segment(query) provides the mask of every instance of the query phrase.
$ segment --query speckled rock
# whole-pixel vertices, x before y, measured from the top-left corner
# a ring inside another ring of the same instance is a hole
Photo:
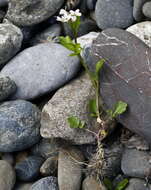
[[[32,104],[29,102],[22,100],[18,100],[16,101],[9,101],[1,104],[0,107],[0,121],[1,125],[0,130],[0,152],[10,152],[22,150],[30,147],[34,144],[38,142],[40,137],[39,131],[40,125],[40,120],[41,116],[40,112],[37,107]]]
[[[59,44],[51,43],[46,43],[44,44],[40,44],[36,46],[26,49],[19,54],[13,59],[2,69],[1,74],[9,77],[14,80],[17,86],[17,90],[12,99],[33,99],[40,96],[53,91],[60,87],[66,83],[77,74],[80,66],[79,63],[79,59],[75,56],[68,56],[72,52]]]
[[[149,185],[146,185],[146,181],[138,178],[133,178],[129,180],[129,184],[126,188],[125,190],[151,190],[151,185],[147,184]]]
[[[141,22],[131,26],[127,28],[127,31],[133,34],[143,41],[144,43],[150,47],[151,47],[151,21],[144,21],[146,22]]]
[[[22,26],[28,26],[32,25],[37,24],[45,20],[55,14],[63,4],[64,2],[64,0],[39,0],[37,3],[37,0],[10,0],[7,14],[7,18],[11,21],[17,25]]]
[[[144,17],[142,10],[142,8],[145,2],[149,1],[147,0],[134,0],[133,15],[136,21],[138,21],[138,22],[142,20]]]
[[[47,177],[43,178],[34,183],[29,190],[60,190],[58,189],[57,178],[55,177]]]
[[[68,149],[61,150],[59,153],[58,166],[58,178],[59,190],[63,190],[67,189],[74,190],[80,190],[81,186],[82,174],[82,165],[77,163],[78,162],[83,162],[84,160],[82,153],[77,149],[72,148],[68,148]]]
[[[40,173],[40,168],[43,162],[44,162],[43,158],[34,156],[29,156],[28,158],[23,161],[16,164],[15,168],[17,179],[21,180],[22,181],[27,181],[27,182],[31,181],[36,180]]]
[[[74,128],[70,128],[69,124],[68,123],[67,118],[71,116],[75,116],[83,120],[87,123],[87,129],[88,127],[92,131],[96,129],[95,124],[96,126],[96,121],[94,118],[90,118],[87,113],[88,113],[88,103],[90,99],[93,99],[94,95],[94,91],[91,82],[88,77],[87,75],[83,75],[78,78],[72,81],[67,85],[57,91],[53,97],[50,100],[44,107],[42,111],[41,128],[41,136],[45,138],[49,138],[58,137],[62,138],[66,140],[69,140],[76,144],[87,144],[94,143],[95,141],[95,136],[91,133],[84,130]]]
[[[14,25],[10,24],[0,24],[0,67],[1,67],[10,59],[20,50],[23,38],[23,37],[22,33],[20,29]]]
[[[95,12],[96,20],[97,24],[100,29],[112,28],[114,27],[121,28],[125,28],[133,24],[133,8],[132,1],[130,0],[122,1],[121,3],[121,0],[98,0],[96,4]]]
[[[7,162],[3,160],[0,160],[0,189],[3,190],[12,190],[16,180],[15,172],[11,165]]]
[[[151,18],[151,2],[149,1],[150,2],[146,2],[143,6],[142,10],[144,15],[149,18]]]

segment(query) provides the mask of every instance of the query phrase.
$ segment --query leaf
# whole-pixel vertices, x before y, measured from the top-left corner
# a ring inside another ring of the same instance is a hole
[[[125,179],[120,182],[118,184],[115,189],[116,190],[121,190],[125,189],[125,188],[129,182],[128,179]]]
[[[106,113],[110,116],[109,117],[113,118],[113,110],[109,109],[107,111],[106,109]]]
[[[72,51],[75,51],[75,45],[69,36],[64,37],[62,36],[59,37],[60,44],[67,48],[68,49]]]
[[[96,69],[96,74],[99,75],[99,73],[103,66],[105,61],[106,60],[102,59],[101,60],[97,62],[95,68],[96,66],[95,71]]]
[[[113,190],[113,186],[111,180],[107,178],[105,178],[103,182],[105,186],[106,186],[108,190]]]
[[[126,103],[122,101],[118,101],[115,105],[113,111],[113,118],[114,118],[121,114],[125,112],[127,108],[127,103]]]
[[[97,116],[97,111],[96,100],[95,99],[91,99],[89,102],[89,110],[91,113],[91,117],[92,115],[93,113],[93,116]]]
[[[72,116],[67,119],[70,126],[70,128],[84,128],[85,126],[85,121],[83,121],[74,116]]]

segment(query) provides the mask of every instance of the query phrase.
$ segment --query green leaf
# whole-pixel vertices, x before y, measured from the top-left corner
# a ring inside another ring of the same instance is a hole
[[[96,63],[96,74],[99,75],[99,73],[103,66],[105,62],[105,61],[106,60],[102,59]]]
[[[126,103],[122,101],[118,101],[115,105],[113,111],[113,115],[112,113],[113,118],[114,118],[121,114],[125,112],[127,108],[127,103]]]
[[[125,189],[129,182],[128,179],[125,179],[120,182],[119,183],[116,187],[115,190],[121,190]]]
[[[109,109],[107,111],[106,109],[106,113],[110,116],[109,117],[113,118],[113,110]]]
[[[85,121],[83,121],[78,118],[74,116],[72,116],[67,119],[70,126],[70,128],[84,128],[85,126]]]
[[[103,182],[105,186],[106,186],[108,190],[113,190],[113,186],[111,180],[107,178],[105,178]]]
[[[93,113],[93,116],[97,116],[97,111],[96,100],[95,99],[91,99],[89,102],[89,110],[91,114],[91,117]]]
[[[75,47],[76,43],[75,45],[69,36],[64,37],[62,36],[59,37],[60,44],[67,48],[68,49],[72,51],[75,51]]]

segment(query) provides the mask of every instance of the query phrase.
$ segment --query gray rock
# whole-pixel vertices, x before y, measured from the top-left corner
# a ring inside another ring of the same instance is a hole
[[[12,190],[29,190],[33,183],[20,183],[14,186],[16,187]]]
[[[78,58],[74,56],[68,56],[72,52],[59,44],[51,43],[46,43],[44,44],[40,44],[36,46],[29,48],[25,50],[19,54],[13,59],[2,69],[1,74],[8,76],[13,80],[14,80],[17,86],[17,91],[12,98],[15,99],[32,99],[51,92],[55,90],[63,85],[76,75],[80,67]]]
[[[49,27],[43,31],[37,34],[34,38],[30,40],[30,44],[32,45],[36,45],[40,43],[51,42],[52,40],[52,43],[55,39],[57,37],[61,35],[61,25],[59,24],[55,24]]]
[[[22,100],[18,100],[16,101],[9,101],[4,103],[0,105],[0,121],[1,125],[0,130],[0,152],[10,152],[22,150],[30,147],[34,144],[39,141],[40,136],[39,132],[40,124],[40,120],[41,116],[40,112],[37,107],[32,104],[29,102]]]
[[[151,190],[151,185],[146,185],[146,181],[141,179],[133,178],[129,180],[129,184],[127,188],[124,190]]]
[[[8,5],[8,0],[0,0],[0,7],[3,7]]]
[[[151,93],[150,88],[151,84],[150,81],[151,69],[150,65],[151,57],[151,49],[139,39],[132,34],[126,31],[119,29],[107,29],[100,34],[96,39],[93,44],[91,55],[95,64],[97,60],[103,58],[107,60],[106,64],[104,64],[104,68],[101,75],[101,87],[102,97],[104,102],[107,107],[112,107],[117,101],[122,100],[128,104],[128,108],[127,112],[121,115],[118,119],[125,126],[135,133],[139,134],[141,136],[151,144],[151,129],[150,131],[151,123]]]
[[[6,17],[11,21],[17,25],[22,26],[28,26],[37,24],[45,20],[55,14],[63,4],[64,2],[64,0],[39,0],[37,3],[37,0],[10,0],[9,3],[9,5],[7,15]]]
[[[147,0],[134,0],[133,15],[135,19],[135,20],[139,22],[140,21],[144,18],[144,16],[142,12],[142,8],[145,2],[149,1]]]
[[[58,165],[58,155],[54,155],[56,156],[52,156],[47,159],[42,165],[40,169],[40,173],[44,176],[48,176],[53,175],[56,173]]]
[[[0,160],[0,189],[3,190],[12,190],[15,183],[16,178],[14,170],[10,164],[3,160]]]
[[[74,190],[80,190],[81,186],[82,174],[82,166],[80,163],[84,161],[84,159],[81,152],[77,149],[72,148],[68,148],[68,149],[61,150],[59,153],[58,166],[58,178],[59,190],[63,190],[67,189]]]
[[[34,183],[32,186],[29,190],[59,190],[58,187],[57,182],[57,178],[55,177],[47,177],[43,178]]]
[[[20,50],[23,38],[23,36],[21,30],[17,27],[11,24],[0,24],[0,67],[1,67],[10,59]]]
[[[142,10],[144,15],[149,18],[151,18],[151,2],[149,1],[150,2],[146,2],[143,6]]]
[[[4,153],[1,157],[1,159],[6,161],[7,162],[11,165],[13,166],[14,164],[14,158],[13,154],[9,153]]]
[[[26,182],[32,181],[37,179],[40,173],[40,168],[43,162],[44,162],[43,158],[34,156],[29,156],[28,158],[23,161],[16,164],[15,169],[17,178],[22,181],[28,181]]]
[[[151,163],[150,165],[151,158],[150,153],[146,151],[139,151],[135,149],[126,149],[122,157],[121,168],[124,174],[128,176],[133,177],[144,178],[149,176],[151,171]]]
[[[11,95],[14,94],[17,88],[15,82],[13,81],[8,77],[0,77],[0,101],[2,101],[6,99]]]
[[[151,21],[144,21],[146,22],[141,22],[131,26],[126,29],[127,31],[133,34],[143,41],[144,43],[150,47],[151,47]]]
[[[98,0],[96,4],[95,13],[96,17],[96,21],[99,28],[102,29],[110,28],[114,27],[121,28],[125,28],[133,24],[133,7],[131,2],[133,1],[129,0],[126,0],[121,2],[121,0]]]
[[[97,0],[87,0],[87,8],[91,11],[92,11],[96,8],[95,7]]]
[[[88,131],[74,128],[70,128],[67,118],[71,116],[75,116],[82,120],[84,120],[87,124],[87,128],[93,131],[96,130],[96,120],[93,118],[89,117],[88,111],[89,113],[88,106],[89,100],[94,98],[94,91],[90,80],[88,76],[87,75],[83,75],[79,77],[79,78],[72,81],[67,85],[57,91],[53,97],[50,100],[44,107],[42,111],[41,128],[41,136],[44,138],[51,138],[55,137],[62,138],[66,140],[69,140],[76,144],[87,144],[94,143],[96,139],[94,135]]]

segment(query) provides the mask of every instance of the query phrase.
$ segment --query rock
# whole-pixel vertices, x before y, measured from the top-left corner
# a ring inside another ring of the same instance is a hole
[[[129,184],[127,188],[124,190],[151,190],[151,185],[146,185],[146,181],[141,179],[135,178],[133,178],[129,180]]]
[[[113,27],[121,28],[125,28],[133,24],[133,7],[131,2],[133,1],[129,0],[123,1],[122,2],[121,4],[121,0],[113,0],[115,1],[109,0],[98,0],[96,4],[95,12],[96,20],[97,24],[100,29],[112,28]]]
[[[39,33],[32,39],[31,38],[30,44],[32,45],[36,45],[40,43],[52,42],[56,39],[55,38],[61,35],[61,28],[60,24],[55,24],[47,28],[43,31]]]
[[[10,59],[20,50],[23,38],[23,36],[20,29],[17,27],[11,24],[0,24],[0,67],[1,67]]]
[[[40,173],[39,171],[42,164],[44,160],[40,157],[33,156],[29,156],[28,158],[23,161],[16,164],[15,169],[17,178],[22,181],[27,181],[27,182],[31,181],[36,180]]]
[[[42,165],[40,169],[40,173],[44,176],[49,176],[55,174],[57,170],[58,164],[58,155],[54,155],[56,156],[49,157]]]
[[[15,162],[16,164],[25,160],[25,158],[26,160],[29,155],[29,151],[28,153],[26,149],[25,151],[17,152],[15,155]]]
[[[63,85],[76,75],[80,67],[78,58],[74,56],[68,56],[72,52],[59,44],[51,43],[46,43],[44,44],[40,44],[36,46],[26,49],[19,54],[13,59],[2,69],[1,74],[8,76],[13,80],[14,80],[18,88],[17,92],[11,97],[14,99],[33,99],[43,95],[49,92],[49,93],[55,90]]]
[[[81,0],[67,0],[65,6],[67,10],[73,10],[74,9],[79,5],[80,1]]]
[[[97,0],[87,0],[87,8],[91,11],[92,11],[96,8],[95,7]]]
[[[0,0],[0,7],[3,7],[8,5],[8,0]]]
[[[19,26],[29,26],[37,24],[45,20],[55,14],[63,4],[64,2],[64,0],[39,0],[37,3],[37,0],[10,0],[9,3],[9,5],[7,15],[6,17],[12,22]]]
[[[15,82],[13,81],[8,77],[0,77],[0,101],[2,101],[6,99],[11,95],[14,94],[17,88]]]
[[[59,190],[58,187],[57,183],[57,179],[58,178],[54,177],[50,176],[52,177],[46,177],[41,179],[34,183],[30,189],[28,190]]]
[[[1,159],[6,161],[7,162],[11,165],[13,166],[14,164],[14,158],[13,154],[9,153],[4,153],[1,158]]]
[[[22,100],[18,100],[14,101],[9,101],[4,103],[0,105],[0,121],[1,125],[0,130],[0,152],[10,152],[19,151],[30,147],[39,141],[40,136],[39,132],[40,124],[40,116],[41,116],[40,112],[37,107],[32,104],[29,102]]]
[[[150,47],[151,47],[151,21],[144,21],[146,22],[141,22],[131,26],[127,28],[127,31],[133,34],[143,41],[144,43]]]
[[[150,153],[146,151],[139,151],[135,149],[126,149],[122,157],[121,168],[124,174],[128,176],[133,177],[144,178],[150,175],[151,169],[151,163],[150,165],[151,158]]]
[[[3,160],[0,160],[0,186],[1,190],[12,190],[15,183],[16,178],[14,170],[11,165],[7,162]]]
[[[80,190],[81,186],[82,174],[82,164],[78,164],[84,161],[84,159],[81,152],[77,149],[72,148],[68,148],[68,149],[61,150],[59,153],[58,166],[58,178],[59,190],[63,190],[67,189],[74,190]]]
[[[143,6],[142,10],[144,15],[149,18],[151,18],[151,2],[149,1],[150,2],[146,2]]]
[[[144,16],[142,12],[142,8],[145,2],[149,1],[147,0],[134,0],[133,15],[133,16],[135,19],[135,20],[139,22],[143,20],[142,19],[144,18]]]
[[[41,128],[41,136],[44,138],[61,138],[63,139],[72,141],[72,143],[77,144],[90,144],[95,142],[95,136],[91,133],[85,130],[78,129],[74,128],[70,128],[67,118],[71,116],[75,116],[79,118],[80,120],[84,120],[87,124],[86,127],[91,130],[94,131],[96,128],[96,120],[93,118],[89,117],[88,111],[89,112],[88,108],[89,100],[94,98],[94,91],[90,80],[88,76],[87,75],[83,75],[79,77],[79,78],[72,81],[67,85],[57,91],[53,97],[50,100],[44,107],[42,111]]]
[[[17,184],[13,190],[29,190],[33,183],[20,183],[18,184]]]
[[[82,190],[107,190],[106,187],[105,187],[93,177],[88,177],[84,179],[82,186]]]
[[[94,42],[92,46],[92,50],[90,54],[93,58],[93,65],[95,65],[96,61],[102,58],[106,59],[107,63],[105,64],[101,74],[101,92],[102,98],[106,106],[111,108],[116,101],[122,100],[128,104],[128,108],[127,112],[121,115],[118,119],[122,124],[135,133],[141,136],[151,144],[151,129],[150,131],[151,123],[151,107],[150,88],[151,84],[150,82],[151,68],[150,64],[151,56],[151,52],[150,48],[139,39],[130,33],[126,31],[119,29],[108,29],[103,31]],[[113,64],[107,64],[111,62]]]

